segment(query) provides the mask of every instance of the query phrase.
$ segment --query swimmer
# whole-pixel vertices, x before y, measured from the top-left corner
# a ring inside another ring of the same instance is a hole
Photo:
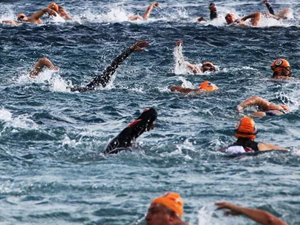
[[[139,51],[145,51],[144,47],[148,47],[150,45],[146,42],[142,41],[138,41],[133,45],[116,57],[112,62],[102,73],[102,74],[92,79],[86,86],[82,87],[72,87],[71,86],[70,91],[75,92],[84,92],[89,90],[93,90],[97,87],[99,86],[106,87],[114,73],[119,66],[132,52]],[[51,62],[51,61],[45,58],[41,58],[37,63],[32,69],[29,76],[34,78],[37,77],[45,66],[53,70],[58,70],[58,67],[54,66]]]
[[[195,89],[189,88],[184,88],[181,86],[174,86],[169,89],[173,92],[175,91],[188,94],[189,93],[198,93],[211,92],[219,89],[218,88],[215,84],[214,84],[208,81],[205,81],[198,86],[200,87]]]
[[[229,215],[235,215],[233,216],[240,215],[244,215],[256,222],[263,225],[289,225],[270,213],[263,210],[249,208],[240,206],[227,202],[218,202],[214,204],[217,206],[217,209],[226,209],[230,210],[223,213],[228,216]]]
[[[279,58],[279,59],[274,60],[271,65],[271,70],[272,68],[273,74],[272,79],[291,79],[292,70],[291,69],[289,62],[287,60]]]
[[[49,4],[48,8],[53,10],[58,13],[59,16],[67,20],[70,20],[71,18],[67,12],[66,12],[64,7],[60,6],[59,7],[56,3],[52,3],[50,4]]]
[[[264,0],[264,2],[263,2],[266,6],[267,7],[270,14],[280,18],[283,19],[288,19],[288,15],[290,14],[291,10],[288,8],[284,9],[280,11],[276,14],[275,14],[273,9],[271,5],[269,4],[268,0]]]
[[[46,67],[50,69],[51,70],[59,71],[59,67],[53,65],[53,63],[48,59],[44,57],[44,58],[39,59],[38,61],[31,70],[29,75],[31,78],[35,78],[40,74],[43,69],[44,68]]]
[[[158,7],[159,5],[159,3],[158,2],[154,2],[150,4],[147,9],[143,16],[135,15],[130,16],[128,19],[129,21],[142,20],[146,20],[148,19],[153,8]]]
[[[274,103],[268,101],[262,98],[257,96],[253,96],[240,103],[237,107],[238,112],[241,113],[242,113],[245,108],[254,106],[258,108],[258,111],[252,114],[251,115],[251,116],[256,117],[273,116],[277,116],[286,114],[290,112],[290,110],[288,106],[286,105],[278,105]]]
[[[245,118],[240,119],[236,126],[235,131],[235,136],[237,139],[237,141],[231,145],[227,147],[220,149],[219,151],[231,154],[251,153],[267,151],[276,150],[286,150],[287,152],[287,149],[273,145],[273,144],[264,143],[260,143],[253,141],[256,137],[257,131],[254,120],[249,117],[243,117]]]
[[[148,131],[149,131],[154,128],[154,121],[155,121],[157,117],[157,113],[155,109],[153,108],[149,108],[151,109],[145,109],[141,115],[134,121],[127,126],[123,131],[108,144],[103,152],[105,154],[116,154],[128,147],[131,147],[134,140],[136,140],[143,132]]]
[[[228,25],[236,23],[237,24],[247,25],[246,22],[247,19],[251,19],[251,25],[256,26],[258,26],[261,20],[262,14],[263,13],[257,12],[258,13],[251,14],[240,19],[236,18],[235,14],[229,13],[225,16],[225,19]]]
[[[156,198],[152,201],[145,218],[146,222],[147,225],[189,225],[183,221],[182,218],[184,212],[183,205],[183,201],[179,194],[174,192],[167,192],[161,197]]]
[[[17,20],[21,22],[26,22],[30,23],[41,24],[42,22],[41,17],[45,14],[47,13],[50,16],[56,16],[56,12],[48,8],[46,8],[41,10],[40,10],[29,17],[22,13],[18,15]],[[21,23],[14,21],[3,21],[1,22],[11,24],[16,26],[21,24]]]
[[[210,13],[210,20],[212,20],[218,17],[217,13],[217,9],[214,3],[210,3],[209,7]],[[198,23],[199,22],[204,21],[206,22],[207,21],[204,17],[201,17],[197,18]]]
[[[214,64],[210,62],[204,62],[200,67],[195,64],[192,64],[185,60],[182,51],[182,46],[183,42],[182,40],[178,40],[174,49],[174,56],[175,54],[179,57],[176,57],[177,62],[179,66],[183,65],[190,73],[197,74],[202,73],[208,71],[216,71],[216,68]]]
[[[72,87],[70,90],[73,92],[77,91],[80,92],[84,92],[89,90],[93,90],[97,87],[99,86],[106,87],[106,86],[109,82],[115,71],[124,60],[132,53],[138,51],[144,51],[146,50],[142,47],[148,47],[149,43],[142,41],[138,41],[130,47],[115,58],[112,62],[102,73],[102,74],[92,79],[86,86],[82,87]]]

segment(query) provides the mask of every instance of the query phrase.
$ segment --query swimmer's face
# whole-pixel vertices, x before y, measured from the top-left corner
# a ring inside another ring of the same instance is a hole
[[[211,63],[204,63],[201,67],[202,72],[209,71],[216,71],[216,70],[215,66]]]
[[[234,14],[227,14],[225,18],[225,19],[228,25],[229,24],[230,24],[234,22],[235,21],[235,17]]]
[[[174,220],[173,217],[176,216],[172,211],[163,205],[156,203],[152,203],[149,208],[146,216],[145,219],[147,223],[147,225],[171,225]]]
[[[273,74],[273,78],[275,76],[286,76],[288,77],[292,75],[292,71],[290,67],[279,67],[281,68],[276,68],[276,70],[274,70]]]
[[[17,20],[20,21],[24,21],[28,20],[27,16],[25,14],[22,14],[18,15],[18,16]]]

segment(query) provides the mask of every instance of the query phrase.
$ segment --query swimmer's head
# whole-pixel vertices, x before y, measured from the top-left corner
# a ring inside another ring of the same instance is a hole
[[[22,13],[18,15],[17,20],[20,21],[24,21],[28,20],[27,16],[24,14]]]
[[[209,9],[212,10],[216,10],[216,7],[214,3],[212,1],[209,5]]]
[[[289,62],[287,60],[279,58],[279,59],[274,60],[271,65],[271,69],[273,70],[273,77],[278,76],[291,76],[292,72]]]
[[[151,202],[151,206],[155,206],[157,204],[162,205],[166,207],[176,213],[176,215],[180,217],[180,219],[183,215],[183,201],[180,195],[180,194],[173,192],[166,192],[163,196],[156,198]]]
[[[53,3],[49,4],[48,8],[53,10],[57,12],[59,11],[59,7],[56,3]]]
[[[235,15],[231,13],[228,13],[225,17],[225,19],[227,23],[228,24],[232,24],[236,19]]]
[[[252,140],[254,140],[256,136],[257,132],[257,129],[256,129],[254,120],[249,117],[245,117],[241,119],[240,119],[238,123],[236,124],[235,131],[235,137],[238,138],[248,138]]]
[[[204,62],[201,67],[201,71],[203,72],[208,71],[216,71],[216,69],[214,65],[212,64],[214,63],[208,62]]]
[[[214,84],[208,81],[204,81],[206,82],[201,83],[199,87],[201,90],[209,91],[209,92],[211,91],[218,90],[218,87]]]

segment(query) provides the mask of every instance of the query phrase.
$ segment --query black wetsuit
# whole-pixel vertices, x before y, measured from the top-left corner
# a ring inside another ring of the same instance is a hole
[[[240,146],[244,147],[245,151],[248,152],[255,152],[259,151],[258,144],[257,142],[250,140],[252,139],[246,138],[238,138],[238,140],[233,144],[230,146]]]
[[[272,7],[269,3],[266,3],[266,7],[268,8],[270,14],[275,15],[274,11]]]
[[[132,146],[132,141],[140,136],[143,132],[151,130],[153,127],[153,123],[156,119],[157,117],[157,113],[155,109],[151,108],[146,110],[136,119],[136,120],[131,123],[116,137],[109,143],[103,152],[103,153],[108,154],[115,154],[123,150],[124,150],[124,148]]]
[[[115,58],[109,66],[104,70],[102,74],[92,79],[89,84],[88,84],[84,87],[79,87],[71,88],[71,91],[76,92],[74,91],[84,92],[89,90],[93,90],[98,86],[100,86],[105,87],[109,82],[115,71],[118,67],[134,50],[133,50],[130,48],[129,48],[123,52]]]
[[[217,11],[212,11],[211,9],[210,14],[210,20],[212,20],[216,18],[217,18]]]

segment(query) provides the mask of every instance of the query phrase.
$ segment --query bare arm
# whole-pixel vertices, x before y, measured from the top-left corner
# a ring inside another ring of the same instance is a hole
[[[187,93],[185,94],[190,93],[200,93],[200,92],[202,93],[203,91],[199,89],[185,88],[184,88],[180,86],[174,86],[169,89],[173,92],[176,91],[183,93]]]
[[[13,21],[2,21],[2,23],[9,24],[17,26],[21,24],[20,23]]]
[[[258,143],[259,152],[260,151],[264,151],[279,150],[284,150],[288,151],[287,149],[282,147],[276,146],[272,144],[264,143]]]
[[[252,96],[254,97],[251,97],[242,102],[237,106],[237,110],[240,112],[242,112],[244,108],[252,106],[258,106],[261,110],[265,111],[268,110],[268,107],[270,103],[264,99],[257,96]]]
[[[185,61],[184,57],[182,53],[182,42],[183,44],[182,40],[178,40],[176,43],[176,45],[174,51],[175,52],[177,61],[179,65],[182,65]]]
[[[67,12],[65,11],[64,7],[60,6],[59,7],[59,15],[63,18],[67,20],[70,20],[71,18]]]
[[[154,7],[158,7],[160,5],[158,4],[160,3],[154,2],[150,4],[147,9],[143,16],[143,20],[144,18],[145,20],[149,18],[151,12]]]
[[[257,26],[259,23],[261,19],[261,13],[260,12],[254,13],[246,16],[240,19],[243,21],[246,21],[247,19],[251,19],[251,23],[253,26]]]
[[[225,202],[219,202],[217,203],[216,204],[219,210],[220,209],[229,209],[229,211],[225,212],[225,215],[244,215],[257,222],[263,225],[287,225],[286,223],[281,220],[270,213],[263,210],[253,209],[245,207],[238,206],[231,203]]]
[[[52,16],[56,16],[56,14],[54,10],[47,8],[40,10],[32,15],[28,18],[28,22],[34,23],[38,21],[45,13],[47,13]]]
[[[60,69],[56,66],[54,66],[50,60],[46,58],[41,58],[34,66],[30,72],[30,77],[34,78],[38,76],[41,71],[42,71],[44,67],[46,67],[53,70],[57,70]]]

